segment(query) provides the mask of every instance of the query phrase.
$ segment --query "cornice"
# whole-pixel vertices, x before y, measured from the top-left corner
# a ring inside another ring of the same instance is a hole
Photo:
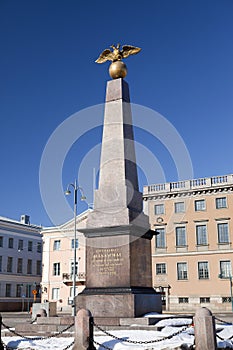
[[[179,198],[192,197],[203,195],[210,195],[222,193],[232,193],[233,191],[233,186],[231,185],[226,186],[228,185],[217,188],[216,187],[212,188],[206,188],[195,190],[185,190],[173,192],[158,192],[147,194],[143,194],[143,199],[144,201],[155,200],[162,200]]]

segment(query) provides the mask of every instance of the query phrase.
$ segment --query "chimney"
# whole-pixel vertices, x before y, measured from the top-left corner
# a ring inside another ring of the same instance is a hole
[[[26,215],[21,215],[21,220],[19,221],[23,224],[30,225],[30,216]]]

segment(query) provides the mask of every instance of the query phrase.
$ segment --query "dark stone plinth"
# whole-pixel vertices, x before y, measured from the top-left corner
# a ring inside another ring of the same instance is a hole
[[[128,233],[122,234],[118,234],[118,228],[116,228],[115,234],[110,236],[104,235],[104,229],[102,236],[90,238],[86,238],[86,288],[101,288],[106,287],[115,288],[113,287],[130,288],[131,286],[140,287],[152,287],[152,281],[151,277],[152,273],[151,258],[151,240],[139,237],[133,237]]]
[[[91,310],[93,317],[114,318],[129,318],[140,317],[149,312],[162,312],[161,296],[155,292],[152,286],[151,240],[153,235],[151,231],[145,232],[139,228],[132,225],[124,225],[126,226],[106,227],[102,227],[102,229],[83,229],[82,231],[86,238],[86,270],[87,274],[86,283],[86,287],[83,292],[76,297],[76,306],[77,310],[82,308]],[[102,322],[107,325],[108,320]],[[140,233],[143,234],[140,238]]]

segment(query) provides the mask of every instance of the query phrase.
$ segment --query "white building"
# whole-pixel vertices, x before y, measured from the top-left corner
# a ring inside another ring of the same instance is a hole
[[[21,222],[0,216],[0,311],[16,311],[29,310],[33,300],[40,299],[40,285],[42,273],[42,244],[41,227],[30,224],[30,218],[26,215],[21,215]]]

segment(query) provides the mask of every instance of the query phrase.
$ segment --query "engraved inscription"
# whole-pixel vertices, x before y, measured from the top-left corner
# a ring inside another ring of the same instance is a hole
[[[99,249],[96,249],[93,255],[92,262],[92,266],[96,272],[102,275],[114,276],[117,275],[117,268],[123,265],[123,258],[122,253],[119,248],[103,248]]]

